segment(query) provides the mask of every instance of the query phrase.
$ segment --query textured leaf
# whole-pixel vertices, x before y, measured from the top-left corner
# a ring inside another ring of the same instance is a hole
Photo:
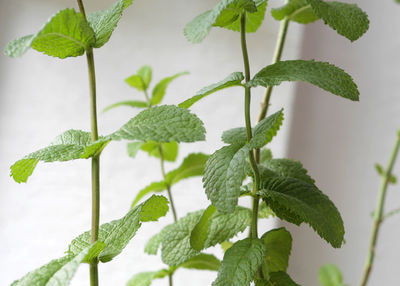
[[[227,285],[234,286],[249,286],[262,262],[266,253],[266,247],[261,239],[246,238],[237,242],[230,248],[226,251],[216,280],[212,284],[212,286],[223,286]]]
[[[26,36],[10,43],[5,51],[8,56],[14,57],[23,55],[27,50],[29,46],[38,51],[54,57],[62,58],[80,56],[89,48],[95,45],[95,36],[93,31],[80,13],[76,13],[74,9],[66,9],[60,11],[51,18],[39,32],[32,37],[30,36]]]
[[[293,281],[287,273],[280,271],[278,272],[274,272],[270,273],[270,278],[266,285],[265,283],[264,285],[269,286],[300,286]]]
[[[323,19],[325,23],[342,35],[349,39],[350,41],[354,41],[361,37],[369,28],[369,20],[367,14],[362,10],[355,4],[351,4],[339,2],[331,1],[333,2],[327,2],[320,0],[307,0],[311,5],[316,15]]]
[[[168,86],[172,81],[181,76],[189,74],[188,72],[181,72],[169,77],[166,77],[156,84],[152,91],[152,96],[150,100],[151,105],[156,105],[160,103],[163,99],[166,92],[166,90]]]
[[[178,145],[175,141],[164,143],[160,143],[153,141],[149,141],[142,144],[140,148],[140,149],[148,153],[149,156],[153,156],[157,158],[160,158],[160,152],[159,148],[161,148],[163,155],[163,159],[167,161],[173,162],[176,160],[178,153]]]
[[[308,61],[300,60],[295,60],[291,61],[282,61],[266,67],[256,74],[252,80],[248,82],[248,85],[253,87],[258,86],[265,86],[263,87],[278,85],[284,81],[301,81],[308,82],[334,94],[355,101],[359,101],[359,92],[356,85],[351,77],[341,69],[335,66],[325,62],[316,62],[312,60]]]
[[[234,128],[224,131],[221,137],[222,141],[227,144],[236,144],[245,145],[247,142],[247,132],[245,127],[236,127],[238,128]]]
[[[208,233],[208,230],[211,218],[216,211],[216,208],[212,205],[210,205],[204,212],[201,217],[198,223],[196,224],[191,233],[190,239],[190,243],[191,247],[198,251],[201,251],[204,247],[204,245],[206,241]]]
[[[150,286],[152,282],[154,279],[163,278],[168,275],[168,271],[163,269],[163,270],[158,271],[154,272],[145,272],[139,273],[135,275],[128,281],[126,286]]]
[[[180,265],[178,266],[180,267],[190,269],[203,270],[218,271],[219,268],[221,263],[219,259],[217,259],[214,255],[201,253],[201,254],[189,259]]]
[[[298,225],[304,222],[308,223],[320,236],[336,248],[342,245],[344,237],[344,228],[342,219],[338,211],[332,202],[315,186],[294,178],[276,177],[262,179],[260,192],[261,196],[278,217]]]
[[[290,20],[303,24],[307,24],[315,21],[320,18],[315,14],[307,0],[291,0],[281,7],[272,9],[270,14],[277,20],[283,20],[286,16]]]
[[[146,244],[144,249],[145,253],[152,255],[156,255],[161,244],[163,237],[164,232],[161,232],[151,237]]]
[[[87,17],[89,23],[92,29],[94,30],[96,38],[95,48],[99,48],[109,41],[109,40],[121,17],[123,12],[126,8],[132,4],[133,0],[121,0],[116,2],[112,7],[106,10],[102,11],[98,11],[88,14]]]
[[[143,85],[143,87],[146,91],[152,79],[152,70],[150,66],[146,65],[144,66],[143,66],[138,70],[137,74],[142,79]]]
[[[263,265],[262,266],[264,277],[269,277],[270,272],[284,271],[284,273],[287,269],[292,246],[292,238],[289,232],[284,228],[279,228],[266,232],[261,238],[264,242],[266,246],[266,252]]]
[[[195,115],[185,109],[170,105],[164,105],[162,106],[158,106],[142,111],[119,130],[112,134],[112,138],[118,140],[124,139],[127,140],[133,140],[167,142],[173,141],[180,142],[191,142],[205,140],[205,130],[202,121]]]
[[[346,286],[343,284],[343,280],[341,272],[337,267],[336,265],[332,264],[325,264],[320,268],[318,276],[319,282],[321,286]]]
[[[186,100],[178,105],[179,107],[184,108],[188,108],[192,106],[192,105],[206,96],[215,92],[229,87],[236,86],[242,86],[241,82],[243,81],[244,77],[242,73],[240,72],[234,72],[227,77],[223,80],[217,83],[205,87],[196,93],[196,95]]]
[[[123,218],[106,223],[100,226],[98,241],[105,243],[105,249],[100,253],[99,257],[100,261],[105,262],[109,261],[122,252],[122,251],[133,237],[141,225],[141,222],[155,221],[160,217],[165,215],[168,210],[168,200],[162,196],[153,196],[145,202],[130,210]],[[69,253],[74,254],[79,253],[90,244],[90,231],[87,231],[76,238],[72,241],[69,247]]]
[[[78,130],[69,130],[55,138],[51,145],[35,152],[29,154],[22,159],[18,161],[11,166],[11,175],[17,183],[26,182],[29,177],[33,172],[36,166],[39,161],[49,162],[62,161],[66,161],[78,159],[85,159],[99,154],[108,143],[111,140],[107,138],[101,138],[97,141],[92,143],[90,133]]]
[[[103,109],[103,112],[105,112],[111,109],[122,106],[127,106],[135,108],[146,108],[148,107],[148,103],[144,101],[141,101],[131,100],[129,101],[124,101],[118,102],[114,104],[110,105]]]

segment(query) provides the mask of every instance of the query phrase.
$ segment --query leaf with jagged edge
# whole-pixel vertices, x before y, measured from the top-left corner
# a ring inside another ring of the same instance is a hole
[[[234,128],[227,130],[223,131],[221,138],[222,141],[227,144],[239,144],[243,145],[247,143],[247,132],[245,127],[236,127],[238,128]]]
[[[368,15],[361,9],[355,4],[344,3],[342,2],[330,1],[326,2],[321,0],[307,0],[313,9],[314,13],[319,17],[322,18],[325,23],[335,30],[341,35],[353,42],[359,38],[368,30],[369,26],[369,22]]]
[[[201,210],[196,212],[188,214],[174,223],[167,226],[159,233],[152,237],[146,245],[145,252],[151,254],[156,254],[160,243],[162,246],[162,261],[168,265],[176,266],[199,254],[199,252],[192,248],[190,244],[190,237],[193,230],[203,214],[205,210]],[[251,212],[248,208],[237,207],[235,211],[231,214],[215,213],[210,219],[207,238],[204,244],[204,249],[225,241],[233,237],[240,232],[244,231],[251,222]]]
[[[237,203],[241,192],[240,188],[246,175],[246,161],[249,152],[256,148],[260,148],[272,140],[273,136],[275,136],[281,125],[283,120],[283,111],[281,110],[259,122],[253,129],[253,137],[248,144],[243,145],[243,142],[238,143],[223,147],[210,156],[206,164],[203,179],[203,185],[206,191],[207,196],[215,207],[221,212],[233,212]],[[242,134],[237,141],[243,137]]]
[[[319,282],[321,286],[348,286],[343,283],[343,279],[341,271],[340,271],[336,265],[332,264],[325,264],[319,269],[318,278]]]
[[[123,106],[127,106],[135,108],[146,108],[148,107],[148,103],[144,101],[132,100],[128,100],[130,101],[124,101],[118,102],[108,106],[101,111],[104,112],[113,109],[117,107]]]
[[[149,156],[154,156],[152,157],[160,158],[160,151],[159,149],[161,148],[163,156],[163,160],[173,162],[176,160],[178,153],[178,148],[179,148],[178,144],[174,141],[163,143],[161,143],[153,141],[149,141],[141,144],[140,148],[141,150],[146,152]]]
[[[10,168],[10,174],[17,183],[27,182],[27,180],[32,174],[39,161],[48,162],[53,162],[58,161],[63,162],[78,159],[86,159],[90,157],[98,155],[110,141],[110,139],[106,137],[100,137],[98,141],[94,142],[91,142],[91,137],[90,133],[79,130],[69,130],[56,137],[56,138],[49,146],[27,155],[22,159],[14,163]]]
[[[71,255],[65,256],[61,258],[53,260],[47,264],[37,269],[30,272],[20,279],[15,281],[10,285],[15,286],[30,286],[34,285],[39,286],[65,286],[69,284],[78,268],[81,263],[88,257],[96,257],[105,245],[100,242],[98,242],[93,245],[87,247],[80,252],[75,255],[76,256]]]
[[[95,42],[95,35],[92,29],[81,14],[76,12],[74,9],[65,9],[60,11],[51,18],[38,33],[32,36],[26,36],[9,43],[5,50],[6,55],[12,57],[21,56],[31,47],[36,50],[45,54],[63,59],[69,57],[74,57],[82,55],[89,48],[94,46]]]
[[[196,115],[191,113],[186,109],[171,105],[161,105],[142,111],[117,131],[112,134],[111,138],[115,140],[119,140],[123,139],[128,140],[133,140],[167,142],[173,141],[180,142],[192,142],[205,140],[205,129],[201,120]]]
[[[169,271],[165,269],[163,269],[158,271],[152,272],[143,272],[136,274],[127,282],[126,286],[150,286],[153,280],[163,278],[169,275]]]
[[[91,27],[95,33],[96,38],[96,42],[94,46],[96,48],[101,48],[104,44],[108,42],[122,15],[123,11],[132,4],[133,0],[121,0],[116,2],[112,7],[106,10],[92,12],[87,15],[87,19]]]
[[[266,252],[263,264],[262,265],[262,270],[265,278],[268,278],[271,272],[284,271],[284,273],[287,269],[292,246],[292,238],[290,233],[286,229],[282,227],[283,228],[274,229],[263,234],[261,238],[264,242],[266,246]]]
[[[98,241],[103,242],[106,246],[99,256],[99,260],[103,262],[107,262],[111,260],[116,256],[121,253],[140,227],[142,222],[155,221],[166,214],[168,210],[168,200],[162,196],[155,196],[155,195],[143,203],[132,209],[121,219],[112,221],[101,225],[99,231],[99,236]],[[73,254],[79,253],[83,249],[90,245],[90,231],[87,231],[74,239],[71,243],[69,247],[68,253]]]
[[[156,84],[152,91],[152,96],[150,100],[151,105],[155,105],[160,104],[163,99],[166,92],[166,90],[168,86],[172,81],[181,76],[189,74],[188,72],[181,72],[169,77],[164,78]]]
[[[179,104],[178,106],[182,108],[188,108],[192,106],[192,105],[206,96],[215,92],[229,87],[238,86],[242,86],[241,82],[243,81],[244,77],[242,72],[236,72],[232,73],[223,80],[214,84],[205,87],[200,90],[192,97]]]
[[[267,87],[270,86],[278,85],[285,81],[302,81],[310,83],[336,95],[355,101],[359,101],[359,91],[351,76],[346,73],[341,69],[335,66],[325,62],[317,62],[313,60],[306,61],[304,60],[292,60],[288,61],[281,61],[260,70],[247,85],[252,87],[261,86]]]
[[[278,217],[299,226],[303,221],[310,225],[318,234],[335,248],[340,248],[344,240],[344,228],[342,219],[337,209],[327,196],[320,191],[316,186],[295,178],[285,177],[269,177],[261,179],[260,191],[260,195],[266,203],[274,212]]]
[[[223,286],[227,285],[234,286],[250,286],[250,284],[254,279],[255,275],[263,261],[266,253],[266,247],[263,240],[255,238],[247,238],[237,242],[230,248],[226,252],[222,261],[220,269],[216,280],[212,284],[212,286]]]
[[[154,182],[147,186],[143,189],[139,191],[132,204],[132,207],[136,205],[140,200],[142,198],[148,194],[154,192],[161,192],[167,189],[167,184],[171,186],[175,184],[184,179],[198,176],[202,176],[204,172],[204,167],[209,156],[205,154],[201,153],[191,153],[184,159],[182,163],[178,168],[168,172],[166,175],[165,181]]]
[[[316,16],[310,4],[305,0],[291,0],[284,5],[280,7],[271,9],[271,14],[275,19],[280,21],[287,17],[289,20],[303,24],[307,24],[319,20],[319,16]]]
[[[265,281],[260,280],[260,283],[255,285],[258,286],[300,286],[292,280],[290,276],[285,272],[281,271],[277,271],[279,272],[274,272],[270,273],[270,276],[268,281],[264,280]]]

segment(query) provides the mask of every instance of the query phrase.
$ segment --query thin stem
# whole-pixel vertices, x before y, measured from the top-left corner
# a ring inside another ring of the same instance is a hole
[[[258,194],[259,182],[259,171],[255,159],[253,151],[249,151],[249,159],[254,173],[253,196],[253,203],[252,218],[250,236],[254,238],[258,237],[257,225],[258,217],[258,212],[259,198]],[[250,69],[248,53],[247,49],[246,36],[246,14],[245,12],[241,14],[241,44],[244,64],[245,74],[245,82],[250,81]],[[246,125],[247,139],[249,142],[252,138],[252,131],[250,113],[251,91],[250,87],[245,86],[245,119]]]
[[[96,242],[98,238],[99,226],[100,204],[100,160],[99,156],[94,156],[92,159],[92,216],[90,240],[92,244]],[[93,49],[89,48],[86,52],[89,79],[90,93],[90,107],[91,129],[91,140],[94,141],[98,140],[97,114],[96,97],[96,82]],[[96,259],[90,262],[90,286],[98,286],[98,260]],[[82,0],[77,0],[81,14],[86,18],[86,14]]]
[[[169,280],[169,286],[173,286],[173,274],[169,274],[168,276]]]
[[[175,223],[177,220],[177,215],[174,203],[170,185],[166,183],[166,186],[170,203],[174,219]],[[160,143],[158,147],[159,149],[161,165],[161,170],[164,180],[166,179],[166,175],[164,165],[164,155],[161,145]],[[170,279],[170,283],[172,280],[172,276]],[[172,285],[171,283],[170,285]]]
[[[397,139],[391,155],[389,163],[384,176],[383,176],[378,198],[376,209],[374,213],[374,218],[373,227],[371,235],[369,249],[367,258],[360,286],[364,286],[367,285],[373,265],[378,235],[381,223],[383,222],[384,205],[386,194],[395,161],[397,157],[399,151],[400,145],[400,129],[397,135]]]

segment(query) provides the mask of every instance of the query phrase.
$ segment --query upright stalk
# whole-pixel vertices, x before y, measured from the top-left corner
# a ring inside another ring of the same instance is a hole
[[[251,237],[256,238],[258,237],[257,224],[258,218],[259,194],[258,196],[259,182],[259,172],[253,151],[249,151],[249,158],[254,175],[253,190],[252,189],[253,201],[252,218],[250,234]],[[245,82],[250,81],[250,68],[247,48],[246,37],[246,12],[241,13],[241,44],[244,64],[245,74]],[[251,90],[249,86],[245,86],[245,119],[246,125],[247,139],[249,142],[252,138],[252,130],[250,114]]]
[[[100,160],[99,155],[92,157],[92,216],[90,240],[92,244],[96,242],[98,238],[99,226],[100,202]],[[98,140],[97,113],[96,98],[96,82],[93,49],[89,48],[86,52],[89,79],[90,93],[90,107],[91,129],[91,138],[92,142]],[[94,260],[90,262],[90,286],[98,286],[98,260]],[[86,14],[82,0],[77,0],[80,11],[86,20]]]
[[[374,214],[374,218],[373,227],[371,235],[369,249],[367,258],[360,286],[366,286],[369,279],[370,275],[373,265],[374,260],[377,241],[380,226],[383,220],[384,210],[384,205],[386,194],[390,179],[392,175],[392,170],[399,151],[400,145],[400,129],[397,133],[397,139],[392,152],[388,166],[383,177],[378,197],[377,205]]]

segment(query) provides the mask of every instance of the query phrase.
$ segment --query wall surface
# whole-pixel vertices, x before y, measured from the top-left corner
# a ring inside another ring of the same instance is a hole
[[[63,163],[39,164],[27,184],[16,184],[9,176],[9,166],[26,154],[46,146],[57,135],[69,129],[89,130],[87,69],[84,57],[61,60],[45,56],[35,51],[30,51],[20,59],[10,59],[0,54],[0,253],[1,285],[6,285],[33,269],[63,255],[70,240],[90,227],[90,162],[85,160]],[[123,79],[133,74],[144,64],[152,65],[154,81],[187,69],[191,73],[173,83],[168,90],[165,103],[176,104],[193,95],[200,88],[223,79],[231,72],[243,70],[239,34],[217,28],[213,30],[203,43],[194,45],[185,40],[182,29],[192,18],[215,5],[215,0],[155,0],[149,1],[137,0],[126,12],[110,41],[104,48],[95,51],[99,110],[117,101],[141,98],[142,95],[125,84]],[[134,160],[126,156],[125,143],[111,143],[103,153],[101,165],[101,221],[105,222],[124,216],[137,191],[150,182],[161,178],[158,161],[141,154]],[[212,152],[223,145],[219,137],[223,130],[244,125],[243,107],[243,95],[240,88],[232,88],[211,96],[193,106],[193,111],[203,120],[208,131],[206,143],[182,144],[178,162],[190,152]],[[17,37],[36,32],[50,15],[66,7],[75,7],[75,1],[25,0],[1,0],[0,5],[0,48],[4,48],[7,42]],[[170,213],[158,223],[145,223],[125,251],[112,262],[100,266],[101,285],[123,285],[135,272],[155,270],[164,267],[158,257],[145,255],[142,250],[146,240],[164,225],[173,221]],[[257,34],[248,36],[250,56],[253,73],[269,63],[272,57],[278,24],[269,17]],[[208,202],[201,186],[201,179],[186,180],[174,188],[179,217],[190,211],[206,207]],[[271,111],[285,107],[287,120],[272,148],[278,157],[285,153],[288,138],[293,84],[278,87]],[[139,111],[127,108],[99,113],[100,134],[109,134],[133,117]],[[176,285],[209,285],[217,274],[209,272],[200,273],[182,269],[175,277]],[[301,26],[292,25],[284,57],[293,59],[298,57]],[[87,12],[109,7],[114,1],[86,0]],[[88,285],[88,269],[83,265],[71,285]],[[265,90],[260,88],[253,92],[253,122],[257,117],[257,111]],[[159,280],[153,285],[165,285],[166,280]],[[271,6],[279,5],[281,1],[270,1]],[[212,250],[221,257],[221,251],[217,248]],[[176,165],[168,164],[168,171]]]

